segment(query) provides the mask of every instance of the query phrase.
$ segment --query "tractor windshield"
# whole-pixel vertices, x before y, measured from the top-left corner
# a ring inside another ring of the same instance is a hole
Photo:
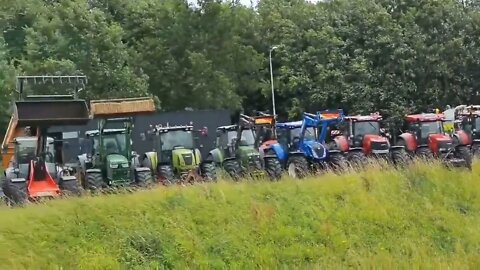
[[[17,143],[17,151],[18,155],[17,162],[20,164],[26,164],[28,163],[35,158],[37,141],[32,139],[33,140],[18,140]],[[48,163],[54,163],[55,159],[54,160],[55,154],[54,148],[53,144],[47,144],[46,149],[45,161]]]
[[[126,138],[125,134],[121,133],[116,133],[112,134],[104,134],[103,137],[103,143],[105,147],[107,155],[112,154],[121,154],[126,155]],[[95,144],[94,148],[97,149],[98,139],[98,137],[95,137]]]
[[[193,135],[192,131],[182,130],[174,130],[163,133],[160,134],[161,143],[161,147],[163,151],[168,151],[172,150],[176,147],[182,147],[190,149],[194,149],[194,142]]]
[[[353,125],[353,132],[355,136],[361,136],[369,134],[377,135],[380,134],[380,127],[379,122],[373,121],[363,121],[359,122],[354,122]]]
[[[255,140],[254,131],[250,129],[246,129],[241,132],[241,138],[239,144],[241,146],[254,146],[255,144]]]
[[[307,127],[305,131],[304,138],[304,140],[311,141],[315,140],[315,128],[313,127]],[[293,141],[297,138],[297,139],[301,137],[301,127],[299,127],[297,128],[291,129],[290,136],[290,140]]]
[[[422,139],[426,139],[429,135],[434,134],[443,134],[443,125],[442,121],[430,121],[428,122],[424,122],[412,123],[411,126],[412,131],[413,131],[418,134],[416,135]]]

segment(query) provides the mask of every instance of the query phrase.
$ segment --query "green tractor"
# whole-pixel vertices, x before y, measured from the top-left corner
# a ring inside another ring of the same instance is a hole
[[[238,180],[242,177],[249,175],[253,177],[262,177],[266,175],[272,180],[280,180],[282,173],[282,167],[275,153],[270,151],[258,151],[264,138],[257,136],[259,128],[266,126],[271,126],[274,121],[274,116],[268,117],[262,116],[252,117],[241,114],[239,123],[238,125],[222,126],[217,128],[216,148],[210,152],[208,159],[213,160],[217,167],[223,168],[233,179]]]
[[[215,181],[217,177],[215,165],[209,160],[203,160],[199,149],[194,146],[199,133],[206,136],[206,130],[196,131],[192,125],[178,126],[164,126],[158,125],[148,130],[143,139],[152,141],[153,151],[145,153],[141,162],[144,167],[150,168],[159,181],[164,184],[169,184],[181,182],[185,182],[190,183],[202,181]]]
[[[132,151],[131,144],[132,118],[125,118],[99,119],[99,130],[91,130],[86,132],[86,138],[81,144],[83,154],[78,157],[78,161],[77,174],[84,189],[96,190],[108,187],[145,186],[151,182],[152,178],[150,169],[140,166],[135,152]],[[107,128],[109,124],[116,124],[123,124],[123,128]]]

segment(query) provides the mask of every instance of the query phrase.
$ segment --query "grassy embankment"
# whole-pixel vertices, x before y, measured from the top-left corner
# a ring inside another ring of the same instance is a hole
[[[451,171],[435,166],[414,166],[403,172],[373,168],[364,172],[347,174],[342,176],[330,175],[298,182],[288,179],[277,183],[253,182],[236,184],[227,182],[189,187],[170,187],[128,194],[53,201],[43,205],[34,205],[21,209],[0,209],[0,269],[104,269],[221,268],[251,269],[255,268],[302,267],[327,269],[345,266],[366,268],[379,267],[386,268],[463,269],[480,267],[480,164],[476,164],[473,172]]]

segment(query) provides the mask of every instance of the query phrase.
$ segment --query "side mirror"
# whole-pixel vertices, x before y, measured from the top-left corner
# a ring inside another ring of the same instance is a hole
[[[17,175],[21,172],[20,171],[18,168],[14,168],[13,171],[17,176],[19,176]]]
[[[139,155],[138,154],[136,151],[132,151],[131,154],[134,158],[135,157]]]

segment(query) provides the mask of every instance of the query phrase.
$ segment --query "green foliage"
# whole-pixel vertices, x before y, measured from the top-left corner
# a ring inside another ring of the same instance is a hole
[[[52,201],[43,205],[28,206],[24,209],[1,209],[0,232],[0,259],[5,269],[138,269],[207,268],[211,269],[230,268],[346,268],[408,268],[455,269],[474,268],[479,264],[480,234],[477,229],[480,219],[480,185],[476,176],[480,171],[479,163],[475,165],[473,173],[460,170],[448,170],[438,165],[415,165],[402,172],[374,167],[359,173],[351,173],[341,176],[326,174],[319,179],[310,179],[300,182],[288,179],[278,182],[219,183],[182,187],[159,188],[139,193]]]

